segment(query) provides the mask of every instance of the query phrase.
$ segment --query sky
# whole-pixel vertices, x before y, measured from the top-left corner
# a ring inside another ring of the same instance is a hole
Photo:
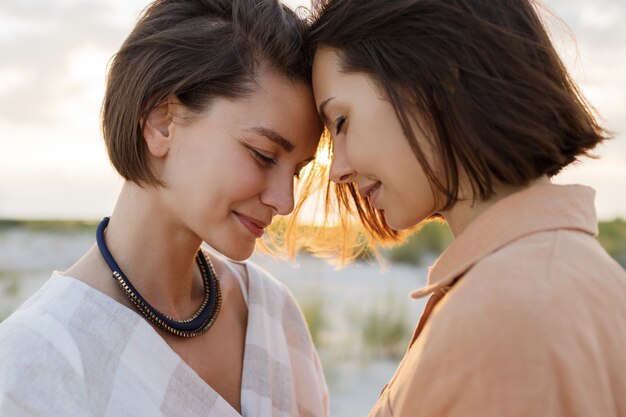
[[[0,218],[81,219],[96,219],[111,213],[122,182],[109,163],[99,127],[99,111],[104,89],[107,62],[131,30],[140,12],[149,3],[144,0],[0,0]],[[584,94],[599,113],[603,125],[614,133],[614,139],[596,149],[599,160],[586,159],[567,169],[554,180],[559,183],[582,183],[596,188],[596,205],[600,219],[626,218],[626,24],[626,2],[622,0],[546,0],[543,4],[562,20],[546,14],[546,21],[559,53]],[[305,4],[306,0],[284,1],[292,7]]]

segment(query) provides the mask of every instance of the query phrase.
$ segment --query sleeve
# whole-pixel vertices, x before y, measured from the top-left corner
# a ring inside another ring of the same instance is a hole
[[[90,416],[84,379],[81,374],[82,368],[76,366],[76,359],[68,360],[59,341],[50,340],[46,335],[47,330],[38,328],[37,324],[29,321],[29,317],[12,317],[0,325],[0,415],[16,417],[53,417]]]

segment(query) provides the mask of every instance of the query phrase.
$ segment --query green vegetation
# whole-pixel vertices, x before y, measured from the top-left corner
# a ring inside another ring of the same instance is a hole
[[[12,271],[0,270],[0,300],[15,298],[20,290],[21,280],[20,282],[21,274],[17,271]],[[12,307],[6,303],[0,301],[0,322],[7,318],[12,313]]]
[[[320,335],[327,326],[328,322],[325,312],[323,296],[321,293],[313,293],[298,301],[308,326],[313,342],[318,349],[321,347],[321,342]]]
[[[348,338],[324,338],[326,332],[334,333],[337,331],[327,315],[327,306],[321,293],[307,291],[301,294],[298,299],[314,343],[316,347],[323,355],[325,361],[343,360],[354,357],[356,351],[360,351],[369,359],[373,360],[386,359],[400,359],[405,352],[414,323],[410,321],[408,311],[408,298],[397,295],[397,291],[390,289],[385,297],[380,297],[376,305],[370,306],[366,309],[361,305],[349,304],[344,314],[348,325],[348,333],[344,334]],[[329,356],[329,352],[335,352]]]
[[[433,221],[426,224],[409,236],[402,245],[387,249],[382,251],[383,255],[392,262],[401,263],[405,263],[413,265],[419,265],[424,261],[424,257],[428,255],[437,256],[452,242],[453,238],[452,234],[446,224],[437,221]]]
[[[626,220],[617,218],[611,221],[604,221],[599,223],[599,233],[598,240],[608,253],[619,263],[626,268]]]
[[[396,359],[401,357],[407,346],[414,323],[410,321],[407,312],[407,301],[394,296],[394,291],[389,291],[385,297],[380,297],[378,304],[363,310],[361,306],[351,305],[346,317],[348,322],[349,336],[354,336],[344,348],[340,346],[341,342],[333,339],[332,318],[328,316],[328,305],[325,301],[323,291],[314,288],[302,294],[299,301],[315,345],[325,354],[325,361],[342,361],[354,354],[355,345],[370,359],[392,358]],[[381,248],[381,253],[389,262],[422,265],[427,261],[427,257],[436,257],[452,242],[453,238],[447,225],[439,222],[429,222],[409,236],[402,245],[391,248]],[[66,221],[0,220],[0,238],[3,231],[14,229],[23,229],[35,232],[46,232],[75,233],[94,232],[97,221]],[[598,240],[611,256],[626,268],[626,219],[616,219],[611,221],[600,221]],[[0,298],[12,299],[20,290],[20,274],[16,271],[0,270]],[[0,322],[11,312],[6,305],[0,304]],[[363,260],[372,255],[371,251],[364,251],[356,260]],[[308,235],[316,232],[311,225],[302,231]],[[331,353],[338,351],[343,352],[339,354]]]
[[[27,220],[5,219],[0,219],[0,231],[19,228],[25,229],[30,231],[41,232],[49,231],[69,233],[87,231],[95,231],[98,221],[65,220]]]
[[[452,242],[453,238],[449,228],[444,223],[431,222],[426,225],[408,237],[406,241],[401,245],[382,251],[386,258],[393,262],[413,264],[418,265],[423,262],[426,255],[437,256]],[[598,240],[607,252],[623,266],[626,267],[626,220],[622,219],[617,219],[610,221],[603,221],[599,222],[599,233]]]
[[[378,306],[370,309],[362,315],[358,324],[361,330],[361,336],[366,355],[376,358],[386,358],[397,359],[401,358],[406,349],[410,335],[412,323],[409,322],[407,310],[406,299],[403,303],[391,290]]]
[[[0,289],[2,290],[0,293],[7,295],[10,297],[16,296],[19,291],[20,287],[20,280],[21,274],[16,271],[10,271],[0,270]]]

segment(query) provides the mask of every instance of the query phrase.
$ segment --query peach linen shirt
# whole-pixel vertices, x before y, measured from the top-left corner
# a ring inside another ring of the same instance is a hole
[[[594,237],[597,233],[593,190],[584,185],[535,185],[495,203],[471,223],[430,269],[427,286],[413,293],[414,298],[431,295],[406,355],[371,412],[370,417],[462,416],[505,417],[561,416],[566,417],[584,416],[603,417],[626,416],[626,272],[603,249]]]

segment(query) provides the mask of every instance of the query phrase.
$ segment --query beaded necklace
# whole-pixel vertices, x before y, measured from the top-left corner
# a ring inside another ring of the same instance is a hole
[[[198,336],[208,331],[216,319],[221,308],[221,296],[220,287],[212,264],[200,248],[196,256],[196,261],[200,270],[204,284],[204,300],[200,307],[190,318],[182,320],[176,320],[162,313],[150,305],[135,288],[123,272],[107,248],[104,237],[104,232],[109,222],[109,217],[105,217],[100,223],[97,229],[96,236],[98,246],[103,257],[111,269],[112,275],[124,293],[144,316],[162,330],[180,337],[190,338]]]

